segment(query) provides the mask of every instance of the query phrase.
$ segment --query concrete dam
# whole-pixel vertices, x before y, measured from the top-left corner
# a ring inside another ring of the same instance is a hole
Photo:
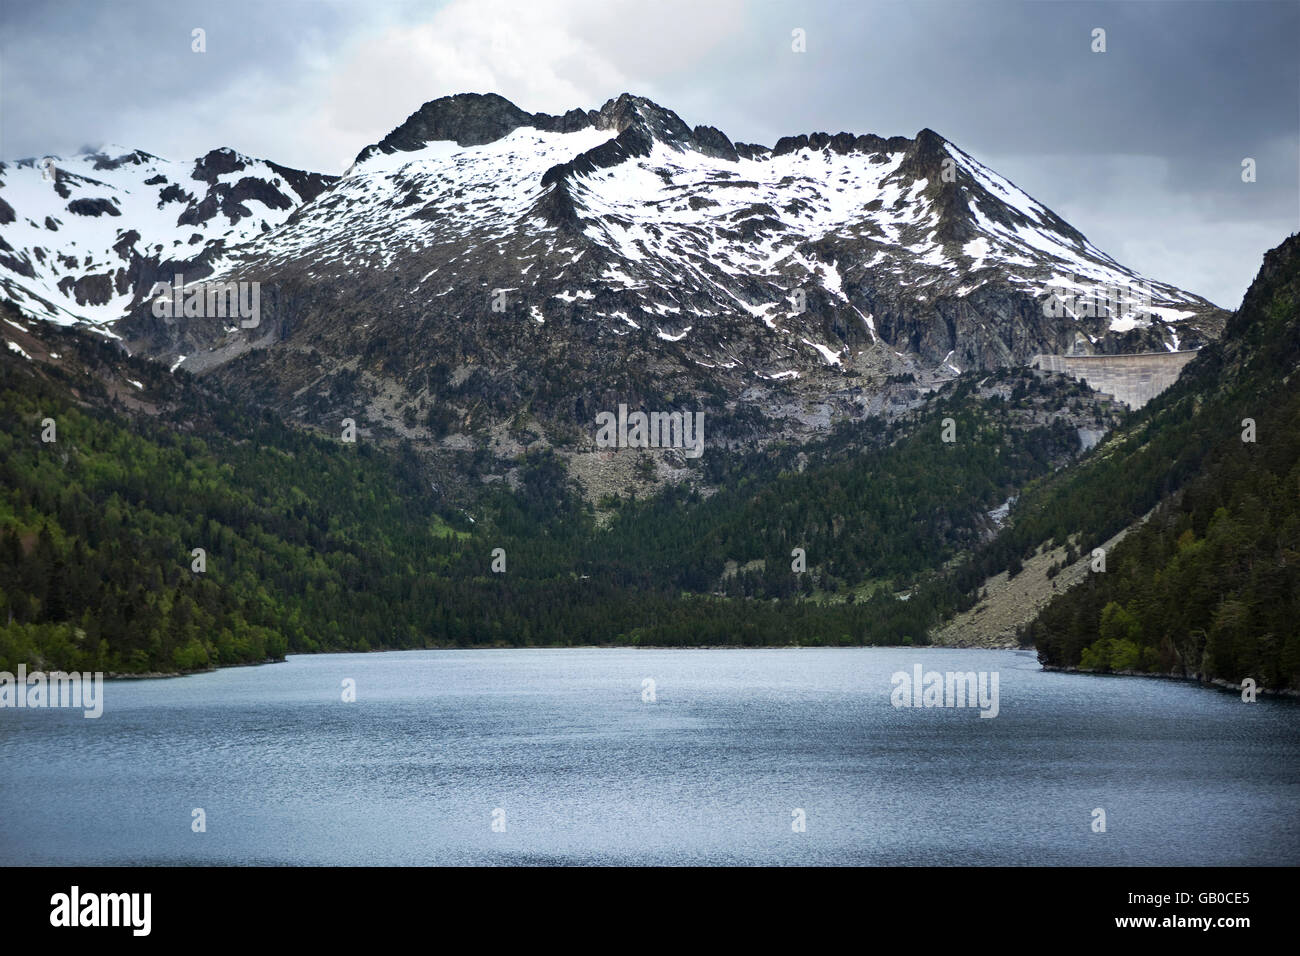
[[[1185,365],[1197,354],[1196,350],[1106,355],[1035,355],[1029,367],[1066,374],[1075,380],[1084,381],[1095,391],[1108,394],[1133,409],[1140,408],[1173,383]]]

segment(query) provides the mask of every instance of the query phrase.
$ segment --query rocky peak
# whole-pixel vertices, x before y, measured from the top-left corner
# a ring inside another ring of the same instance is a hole
[[[947,148],[947,140],[929,128],[922,128],[908,144],[899,171],[915,179],[924,178],[939,179],[944,160],[953,158]]]
[[[518,127],[531,124],[533,116],[498,94],[463,93],[428,101],[377,144],[369,146],[358,154],[357,163],[379,153],[389,154],[399,151],[414,151],[433,141],[453,141],[462,146],[481,145],[495,141]]]
[[[93,169],[98,171],[107,170],[114,170],[125,165],[140,166],[156,160],[159,158],[142,150],[130,150],[123,147],[107,146],[87,155],[87,158],[94,160]]]
[[[229,147],[222,147],[211,150],[202,157],[196,160],[192,178],[201,181],[211,184],[215,183],[220,176],[245,169],[247,165],[241,155]]]
[[[657,138],[666,141],[677,141],[691,138],[691,130],[674,112],[659,106],[647,98],[628,93],[624,93],[607,101],[593,116],[593,123],[597,129],[610,129],[619,133],[634,125],[640,125]]]
[[[452,141],[463,147],[491,143],[524,126],[546,131],[566,133],[588,128],[610,131],[621,145],[615,152],[620,156],[643,155],[655,140],[680,149],[692,149],[709,156],[737,161],[737,150],[725,134],[711,126],[690,127],[676,114],[645,97],[625,92],[594,110],[571,109],[563,114],[529,113],[498,94],[464,93],[432,100],[424,105],[378,143],[365,148],[357,157],[357,163],[376,155],[418,150],[433,141]]]

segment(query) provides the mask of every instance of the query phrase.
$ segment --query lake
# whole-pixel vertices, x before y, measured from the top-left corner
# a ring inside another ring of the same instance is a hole
[[[1300,864],[1300,706],[1286,700],[1244,704],[1240,697],[1174,681],[1043,672],[1031,652],[942,649],[544,649],[437,651],[294,656],[286,663],[168,679],[106,682],[102,718],[85,720],[80,710],[0,710],[0,862],[7,864],[534,864],[1201,865]],[[894,707],[896,672],[912,675],[917,664],[927,671],[997,675],[997,717],[985,718],[977,707]],[[1105,832],[1094,832],[1094,809],[1105,811]],[[207,832],[193,832],[194,810],[201,809]],[[355,681],[355,702],[344,702],[345,681]]]

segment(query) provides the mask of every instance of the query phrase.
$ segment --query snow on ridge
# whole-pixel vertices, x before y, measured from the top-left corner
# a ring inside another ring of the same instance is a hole
[[[425,258],[403,286],[412,296],[446,297],[463,281],[476,261],[508,255],[518,278],[566,304],[594,299],[593,282],[633,301],[644,319],[685,311],[700,316],[745,312],[773,330],[800,312],[789,296],[811,280],[862,318],[875,339],[874,319],[850,300],[864,270],[875,270],[922,303],[944,294],[962,297],[998,278],[1034,296],[1047,292],[1043,269],[1074,272],[1082,280],[1113,283],[1139,278],[1088,243],[1049,225],[1051,212],[1008,180],[949,144],[944,149],[990,195],[1020,215],[1004,226],[1001,212],[969,203],[978,234],[957,248],[937,242],[938,213],[925,193],[931,181],[898,175],[907,153],[809,150],[728,161],[655,140],[649,154],[569,176],[566,187],[580,221],[573,232],[543,219],[544,172],[614,138],[610,130],[550,132],[523,126],[489,144],[465,147],[441,140],[410,152],[374,153],[310,202],[290,210],[268,210],[252,199],[244,203],[255,213],[232,226],[220,214],[199,227],[175,226],[185,203],[156,204],[163,185],[143,187],[142,181],[158,174],[201,199],[207,184],[189,179],[194,165],[149,158],[111,170],[93,170],[93,158],[56,163],[104,185],[69,179],[72,198],[114,198],[122,216],[81,217],[59,212],[57,232],[19,206],[49,209],[52,190],[35,165],[8,167],[0,178],[0,194],[14,205],[19,221],[0,229],[15,247],[93,254],[90,268],[49,268],[34,281],[16,280],[30,293],[55,303],[56,320],[110,322],[122,315],[133,296],[116,292],[101,306],[83,307],[57,287],[68,275],[113,274],[124,263],[111,249],[125,229],[140,229],[139,249],[191,256],[216,237],[227,241],[210,279],[237,278],[253,266],[269,271],[293,262],[310,263],[312,276],[337,276],[359,269],[401,269],[404,255],[417,252]],[[1175,307],[1197,300],[1153,283],[1163,304],[1150,316],[1169,323],[1196,313]],[[240,156],[248,168],[217,177],[228,185],[245,176],[276,177],[267,162]],[[815,242],[863,239],[862,254],[831,256]],[[627,312],[608,306],[602,317],[639,328]],[[681,290],[678,307],[654,302],[666,289]],[[828,347],[804,340],[833,365],[841,360]],[[436,273],[444,292],[420,291]],[[26,188],[40,203],[16,202]],[[990,270],[973,281],[963,281],[973,270]],[[29,297],[23,311],[41,312]],[[11,230],[29,233],[13,242]]]
[[[1032,222],[1046,226],[1046,208],[1020,189],[990,168],[975,160],[959,149],[945,142],[944,149],[961,167],[986,189],[1003,202],[1020,212]]]
[[[6,287],[16,305],[26,314],[64,326],[84,321],[102,327],[122,317],[144,289],[122,288],[123,271],[130,266],[132,256],[191,259],[217,238],[232,246],[262,235],[264,225],[278,225],[301,203],[301,196],[268,163],[229,150],[245,168],[218,175],[213,184],[193,178],[197,160],[174,161],[112,144],[91,153],[6,164],[0,176],[0,197],[14,209],[15,220],[0,227],[4,239],[14,250],[14,257],[26,263],[36,275],[32,278],[8,270]],[[179,217],[207,197],[216,185],[230,186],[245,178],[262,179],[289,199],[289,209],[270,208],[259,199],[247,198],[240,204],[252,214],[233,222],[219,210],[205,222],[180,224]],[[100,304],[78,304],[74,288],[66,288],[68,281],[98,276],[109,296]],[[131,231],[140,237],[120,252],[117,248]],[[115,168],[94,168],[106,158]],[[76,259],[71,264],[60,256]]]

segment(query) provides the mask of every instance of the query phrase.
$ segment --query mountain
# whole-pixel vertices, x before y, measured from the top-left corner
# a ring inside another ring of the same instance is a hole
[[[65,159],[52,156],[0,164],[0,291],[25,314],[63,324],[87,322],[110,334],[115,323],[147,295],[156,281],[170,282],[176,273],[198,276],[220,266],[223,252],[281,224],[296,208],[320,194],[336,177],[299,171],[242,155],[228,148],[216,149],[192,162],[171,162],[139,150],[109,146]]]
[[[909,411],[842,422],[810,441],[743,446],[693,462],[697,484],[659,488],[638,478],[593,507],[579,495],[563,456],[537,442],[511,459],[503,482],[487,455],[468,454],[458,478],[479,488],[467,509],[433,486],[413,443],[392,449],[310,433],[242,403],[220,375],[196,376],[127,352],[120,342],[24,316],[0,303],[6,345],[0,366],[0,663],[146,672],[261,660],[291,651],[510,644],[740,645],[922,643],[952,612],[980,612],[988,580],[1063,549],[1070,561],[1106,544],[1108,566],[1050,602],[1026,631],[1047,665],[1179,674],[1234,682],[1249,675],[1268,689],[1297,685],[1296,483],[1299,479],[1300,236],[1273,251],[1221,338],[1202,349],[1176,384],[1138,411],[1125,414],[1081,384],[1032,367],[967,372],[926,392]],[[194,547],[206,550],[207,569],[193,571]],[[50,419],[58,425],[57,441],[43,439]],[[510,564],[491,567],[499,547]]]
[[[502,458],[539,443],[572,457],[589,451],[595,414],[619,407],[708,409],[711,441],[723,446],[824,432],[834,421],[903,413],[961,370],[1023,364],[1037,353],[1195,349],[1218,337],[1226,313],[1197,296],[1151,281],[1147,303],[1132,294],[1146,280],[1103,253],[1061,218],[930,129],[910,138],[816,133],[782,138],[770,147],[734,142],[714,127],[694,126],[643,97],[624,94],[596,109],[530,114],[497,95],[463,94],[428,102],[336,179],[219,152],[177,168],[139,153],[85,157],[46,183],[32,161],[5,166],[0,182],[3,289],[25,313],[63,319],[82,308],[135,351],[220,379],[234,394],[330,432],[352,417],[366,433],[406,439],[439,456],[486,448]],[[168,276],[259,284],[260,317],[253,328],[214,318],[155,316],[151,288]],[[98,228],[91,253],[60,229],[85,220]],[[573,462],[589,486],[599,486],[601,463]],[[1097,287],[1115,292],[1113,315],[1088,298]]]

